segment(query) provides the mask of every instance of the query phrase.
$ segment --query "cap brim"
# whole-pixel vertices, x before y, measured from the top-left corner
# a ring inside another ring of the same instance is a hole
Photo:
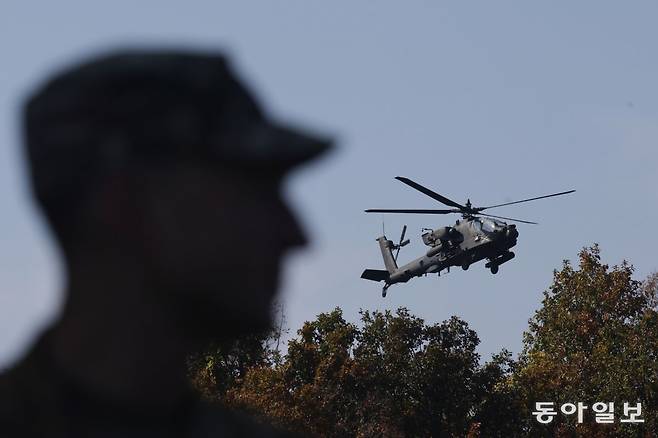
[[[231,158],[236,162],[248,167],[270,168],[281,171],[286,171],[314,160],[331,150],[334,142],[329,138],[307,132],[303,130],[266,121],[252,125],[252,126],[240,136],[240,146],[232,148],[230,152]]]

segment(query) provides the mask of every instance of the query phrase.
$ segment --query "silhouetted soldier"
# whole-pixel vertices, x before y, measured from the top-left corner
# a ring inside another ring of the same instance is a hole
[[[289,169],[327,150],[329,143],[271,122],[231,72],[222,56],[211,54],[129,52],[103,57],[59,74],[30,98],[25,111],[25,137],[34,194],[56,237],[65,260],[67,298],[60,320],[40,338],[27,357],[0,378],[0,437],[148,437],[277,436],[277,432],[199,402],[189,391],[185,365],[186,355],[210,339],[229,338],[264,329],[269,323],[271,301],[277,289],[281,260],[288,249],[304,244],[304,237],[280,194],[281,180]]]

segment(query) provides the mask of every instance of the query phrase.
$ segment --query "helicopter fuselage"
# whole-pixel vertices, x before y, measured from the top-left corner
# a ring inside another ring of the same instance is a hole
[[[486,259],[490,260],[485,266],[495,273],[500,265],[514,258],[514,253],[508,251],[517,244],[518,233],[516,226],[488,218],[468,217],[456,222],[455,226],[438,228],[422,235],[423,241],[429,248],[424,255],[408,263],[398,267],[393,256],[392,250],[396,248],[395,244],[384,236],[377,238],[388,271],[380,271],[379,278],[370,278],[368,272],[376,272],[372,270],[364,270],[363,278],[381,281],[385,281],[385,288],[395,283],[404,283],[414,277],[435,273],[439,275],[443,271],[453,266],[461,266],[465,271],[471,264]]]
[[[462,205],[408,178],[399,176],[394,178],[451,209],[366,209],[366,213],[431,214],[461,214],[463,219],[456,221],[454,226],[430,230],[422,235],[423,243],[429,247],[424,255],[400,267],[397,264],[397,257],[401,248],[410,242],[404,239],[407,226],[403,227],[399,243],[395,244],[383,235],[377,239],[383,257],[386,270],[372,269],[365,269],[360,277],[368,280],[385,282],[381,295],[386,297],[386,289],[393,284],[406,282],[411,278],[432,273],[440,274],[444,270],[448,270],[452,266],[460,266],[466,271],[472,263],[488,258],[485,267],[490,269],[492,274],[496,274],[500,265],[514,258],[514,253],[509,250],[516,245],[519,234],[514,224],[509,225],[497,219],[536,225],[536,222],[489,214],[482,211],[505,206],[570,194],[576,191],[571,190],[483,207],[474,207],[469,199]]]

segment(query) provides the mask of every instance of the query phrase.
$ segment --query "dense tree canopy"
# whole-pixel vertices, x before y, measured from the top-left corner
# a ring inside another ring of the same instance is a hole
[[[642,282],[632,279],[633,267],[625,262],[612,268],[602,263],[598,246],[581,250],[577,269],[567,260],[555,275],[524,336],[524,348],[516,361],[505,349],[483,365],[476,350],[480,339],[467,323],[456,317],[438,324],[428,324],[402,307],[395,312],[362,311],[359,325],[347,322],[338,308],[304,324],[282,356],[278,348],[279,330],[259,336],[248,337],[230,345],[218,345],[190,359],[192,380],[206,397],[236,409],[249,412],[283,427],[316,436],[512,437],[523,436],[657,436],[658,358],[658,315],[656,311],[657,274]],[[615,402],[615,424],[596,424],[591,408],[595,402]],[[539,424],[532,414],[537,401],[554,401],[558,414],[550,424]],[[644,424],[620,423],[623,402],[642,403]],[[558,411],[560,404],[582,402],[589,407],[582,424]]]
[[[582,424],[577,426],[574,416],[558,415],[548,428],[530,420],[527,426],[536,435],[540,434],[572,436],[575,431],[581,436],[607,436],[613,432],[617,436],[637,436],[641,430],[649,436],[657,436],[658,356],[658,314],[656,310],[656,274],[643,283],[632,278],[633,268],[626,262],[612,268],[602,263],[598,246],[580,251],[578,270],[565,260],[561,270],[554,272],[553,284],[544,294],[542,306],[530,321],[524,340],[524,350],[520,356],[513,383],[525,402],[526,411],[521,417],[528,419],[536,401],[552,401],[557,404],[581,402],[590,407]],[[615,424],[596,424],[591,411],[592,405],[598,402],[615,402]],[[644,424],[621,424],[623,402],[642,403]]]
[[[465,436],[478,418],[487,415],[491,389],[508,371],[509,353],[505,352],[483,367],[479,365],[479,357],[475,350],[480,340],[464,321],[454,317],[440,324],[428,325],[402,307],[395,313],[362,311],[360,327],[345,321],[340,309],[319,315],[314,321],[305,323],[298,333],[298,337],[289,342],[287,355],[277,363],[267,360],[268,352],[263,349],[251,368],[242,373],[226,369],[225,349],[197,357],[196,383],[201,385],[206,395],[213,394],[229,406],[261,415],[284,427],[312,434],[326,436]],[[228,387],[220,383],[222,374],[239,377],[233,379]]]

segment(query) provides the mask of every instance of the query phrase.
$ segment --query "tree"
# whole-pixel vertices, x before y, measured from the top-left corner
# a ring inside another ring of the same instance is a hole
[[[216,384],[217,378],[203,381],[205,393],[213,393],[229,407],[257,414],[282,427],[319,436],[437,436],[464,436],[473,428],[476,420],[481,430],[493,430],[487,422],[494,419],[486,412],[493,410],[497,399],[488,394],[498,381],[509,376],[510,353],[505,352],[489,364],[480,366],[476,348],[480,340],[464,321],[456,317],[439,324],[429,325],[402,307],[395,312],[361,312],[361,328],[345,321],[339,308],[331,312],[321,314],[313,321],[307,322],[298,332],[298,337],[289,342],[287,355],[278,363],[264,361],[251,367],[228,387]],[[197,363],[196,376],[209,368]],[[206,362],[216,364],[217,358]],[[224,371],[221,366],[214,371]]]
[[[237,339],[224,340],[213,342],[201,351],[191,354],[188,358],[188,376],[193,387],[208,401],[221,401],[229,389],[242,385],[248,370],[257,367],[264,367],[273,366],[281,362],[280,341],[285,332],[284,326],[285,318],[282,305],[277,303],[274,307],[274,312],[277,316],[277,324],[264,332],[241,336]]]
[[[188,358],[189,377],[193,385],[205,399],[212,401],[220,400],[223,394],[231,388],[241,383],[250,368],[269,365],[271,361],[271,354],[267,347],[270,333],[263,333],[254,335],[245,336],[233,341],[216,342],[207,347],[204,351],[193,354]]]
[[[632,278],[633,267],[626,262],[612,268],[601,262],[599,246],[595,245],[580,252],[578,270],[565,260],[562,269],[554,272],[553,284],[544,294],[542,306],[529,322],[529,328],[524,337],[524,346],[512,385],[524,401],[522,418],[526,419],[525,430],[533,436],[641,436],[657,436],[656,398],[658,394],[658,315],[656,311],[656,288],[658,276],[652,275],[644,284]],[[590,409],[586,421],[579,425],[572,416],[558,415],[548,427],[540,424],[530,415],[537,401],[553,401],[556,407],[568,402],[584,402]],[[615,402],[616,424],[596,424],[590,407],[596,402]],[[619,419],[623,402],[642,403],[645,424],[620,424]]]
[[[456,316],[439,324],[427,324],[403,307],[394,312],[361,311],[360,325],[346,322],[339,307],[305,324],[288,344],[287,354],[282,357],[277,348],[281,327],[271,334],[243,339],[230,346],[218,346],[191,361],[192,379],[206,396],[235,409],[250,412],[282,427],[317,436],[394,437],[432,437],[619,436],[658,436],[658,272],[643,282],[633,279],[633,267],[626,262],[612,268],[602,262],[597,245],[581,250],[577,268],[565,260],[560,270],[555,270],[552,284],[544,293],[542,304],[532,317],[524,337],[524,348],[516,362],[505,349],[483,365],[477,352],[478,335]],[[548,425],[539,424],[532,414],[538,401],[551,401],[557,407],[564,403],[582,402],[589,407],[583,424],[577,424],[574,417],[560,414]],[[595,402],[615,402],[616,423],[597,424],[590,409]],[[644,424],[620,424],[623,402],[642,403]]]

